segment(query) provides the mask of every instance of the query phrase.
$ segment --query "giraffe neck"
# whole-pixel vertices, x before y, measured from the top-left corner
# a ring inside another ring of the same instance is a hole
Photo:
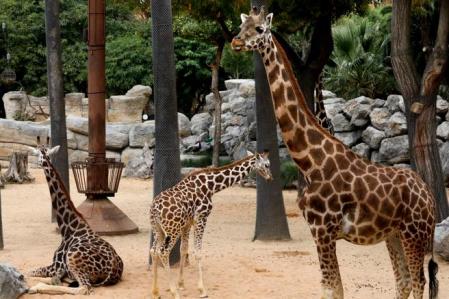
[[[250,156],[243,159],[233,163],[227,166],[214,169],[207,173],[207,184],[212,194],[220,191],[237,183],[247,176],[254,167],[256,162],[256,156]]]
[[[76,209],[58,173],[48,158],[45,158],[43,162],[43,167],[46,179],[48,184],[52,202],[52,206],[56,214],[56,219],[61,235],[65,238],[72,236],[75,231],[91,231],[87,223],[81,215]]]
[[[342,143],[330,135],[317,121],[315,117],[309,110],[303,94],[296,79],[292,68],[284,50],[271,34],[268,37],[267,47],[261,48],[259,50],[263,60],[270,88],[275,114],[281,130],[283,139],[294,161],[305,176],[309,176],[312,171],[318,168],[320,171],[323,166],[321,164],[325,157],[322,150],[323,146],[341,147],[341,151],[347,151]]]

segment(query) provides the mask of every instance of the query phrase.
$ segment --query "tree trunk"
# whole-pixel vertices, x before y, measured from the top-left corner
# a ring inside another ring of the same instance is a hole
[[[218,168],[219,164],[219,160],[221,139],[221,119],[222,109],[221,111],[222,100],[221,96],[219,92],[219,71],[225,40],[221,39],[217,42],[217,47],[215,59],[211,66],[212,73],[211,88],[214,95],[215,101],[214,120],[215,118],[214,136],[214,140],[212,160],[212,165]]]
[[[270,153],[271,170],[273,177],[273,181],[269,182],[257,175],[257,199],[256,222],[254,240],[269,240],[290,239],[290,235],[285,210],[282,193],[282,187],[280,177],[280,162],[278,148],[276,121],[271,96],[270,89],[262,60],[259,53],[254,53],[256,94],[257,150],[259,153],[267,149]],[[261,1],[253,0],[252,5],[259,7],[266,4],[266,1]]]
[[[46,37],[47,53],[47,67],[48,91],[50,111],[51,129],[51,145],[54,146],[60,145],[60,149],[56,155],[52,157],[52,162],[56,170],[60,175],[65,187],[69,192],[69,168],[68,161],[67,138],[64,92],[62,66],[61,47],[61,39],[59,18],[60,0],[45,0]],[[52,222],[56,221],[55,211],[52,208]]]
[[[0,190],[2,187],[3,189],[5,184],[4,180],[1,169],[2,169],[1,164],[0,167]]]
[[[171,187],[180,181],[181,177],[180,170],[180,162],[178,125],[175,67],[173,33],[172,22],[171,1],[161,0],[151,0],[152,22],[153,71],[154,77],[155,126],[155,133],[156,141],[154,155],[154,165],[153,196],[155,197],[161,192]],[[170,263],[173,264],[179,262],[180,256],[179,240],[170,255]]]
[[[3,250],[4,248],[3,232],[2,217],[2,207],[1,190],[0,192],[0,250]]]
[[[8,183],[21,183],[34,181],[34,179],[28,171],[28,153],[13,152],[13,153],[10,159],[10,163],[8,168],[2,178]]]
[[[447,60],[447,48],[449,29],[449,1],[441,1],[440,15],[437,38],[433,52],[427,62],[425,70],[420,83],[410,48],[411,2],[407,0],[395,0],[393,4],[391,46],[392,44],[392,62],[394,74],[405,103],[409,138],[411,164],[430,187],[436,199],[437,205],[436,217],[438,222],[448,217],[449,211],[446,194],[438,147],[436,140],[436,126],[435,117],[436,95]]]

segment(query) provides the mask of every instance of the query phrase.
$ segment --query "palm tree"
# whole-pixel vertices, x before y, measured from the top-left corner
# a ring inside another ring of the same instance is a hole
[[[171,1],[157,0],[151,0],[152,22],[152,37],[153,59],[154,89],[155,115],[155,139],[156,137],[154,164],[153,196],[157,196],[161,192],[179,182],[181,178],[180,171],[180,159],[178,133],[177,110],[176,81],[175,70],[172,20]],[[176,263],[180,260],[179,249],[179,240],[170,256],[170,264]]]
[[[257,151],[269,150],[270,154],[271,170],[273,175],[273,179],[270,183],[258,176],[257,179],[257,201],[256,224],[254,240],[267,240],[290,239],[290,235],[286,218],[282,192],[282,186],[280,178],[280,162],[278,148],[276,123],[271,96],[270,90],[262,60],[259,53],[254,53],[256,92]],[[267,3],[263,0],[253,0],[251,5],[259,7]]]
[[[61,41],[59,17],[60,4],[58,0],[45,0],[45,6],[47,61],[48,93],[49,99],[51,126],[51,140],[52,146],[60,145],[60,149],[57,155],[54,156],[52,162],[56,169],[58,171],[65,186],[69,191],[69,176],[66,127],[65,106],[62,69],[61,46]],[[52,222],[55,222],[55,214],[52,208]]]

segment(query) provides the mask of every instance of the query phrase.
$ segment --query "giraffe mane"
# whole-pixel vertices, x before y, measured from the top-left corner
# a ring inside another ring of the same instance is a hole
[[[257,152],[256,154],[248,156],[244,158],[226,165],[218,167],[211,166],[191,171],[186,177],[186,178],[192,176],[202,173],[210,173],[227,169],[227,168],[231,168],[243,162],[244,161],[249,160],[259,154]]]

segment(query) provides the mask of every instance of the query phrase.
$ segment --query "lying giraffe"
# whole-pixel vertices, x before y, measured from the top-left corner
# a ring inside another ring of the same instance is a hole
[[[159,259],[168,274],[171,292],[175,298],[179,298],[178,287],[184,287],[183,270],[188,249],[189,232],[192,226],[194,230],[194,241],[195,257],[198,263],[199,273],[198,287],[201,298],[206,298],[207,294],[203,282],[201,258],[202,239],[208,217],[212,209],[212,195],[238,182],[246,176],[254,168],[258,174],[268,180],[272,180],[268,152],[251,154],[247,157],[223,167],[211,167],[192,172],[177,184],[161,193],[154,199],[150,209],[150,219],[154,240],[151,250],[153,278],[152,294],[154,298],[159,298],[159,293],[157,281],[157,260]],[[169,255],[178,238],[181,238],[181,258],[178,285],[173,282],[170,277]]]
[[[40,145],[38,140],[38,147],[31,149],[34,154],[38,156],[38,165],[43,168],[49,188],[52,201],[52,206],[56,213],[56,220],[63,240],[54,254],[52,265],[39,268],[31,272],[28,276],[45,278],[52,284],[39,283],[29,289],[28,293],[57,294],[72,294],[77,295],[88,294],[92,291],[92,287],[115,284],[120,280],[123,270],[123,262],[111,245],[96,234],[75,207],[59,175],[50,161],[50,157],[58,152],[59,145],[50,149],[46,146]],[[77,284],[76,288],[61,286],[62,280]]]
[[[249,15],[241,14],[242,23],[240,33],[232,40],[232,48],[237,51],[258,51],[262,57],[270,87],[275,114],[281,129],[283,138],[291,156],[310,184],[304,195],[298,202],[316,243],[322,275],[322,298],[343,298],[343,290],[336,253],[336,240],[344,239],[355,244],[366,245],[386,241],[393,267],[396,283],[396,299],[408,298],[412,290],[415,299],[422,299],[425,285],[424,260],[426,254],[433,253],[433,239],[435,224],[435,200],[427,184],[412,170],[384,166],[373,163],[357,155],[318,124],[317,120],[308,109],[303,95],[284,50],[270,32],[273,14],[266,15],[262,9],[253,8]],[[436,277],[437,266],[432,257],[429,262],[429,298],[437,297],[438,287]]]

